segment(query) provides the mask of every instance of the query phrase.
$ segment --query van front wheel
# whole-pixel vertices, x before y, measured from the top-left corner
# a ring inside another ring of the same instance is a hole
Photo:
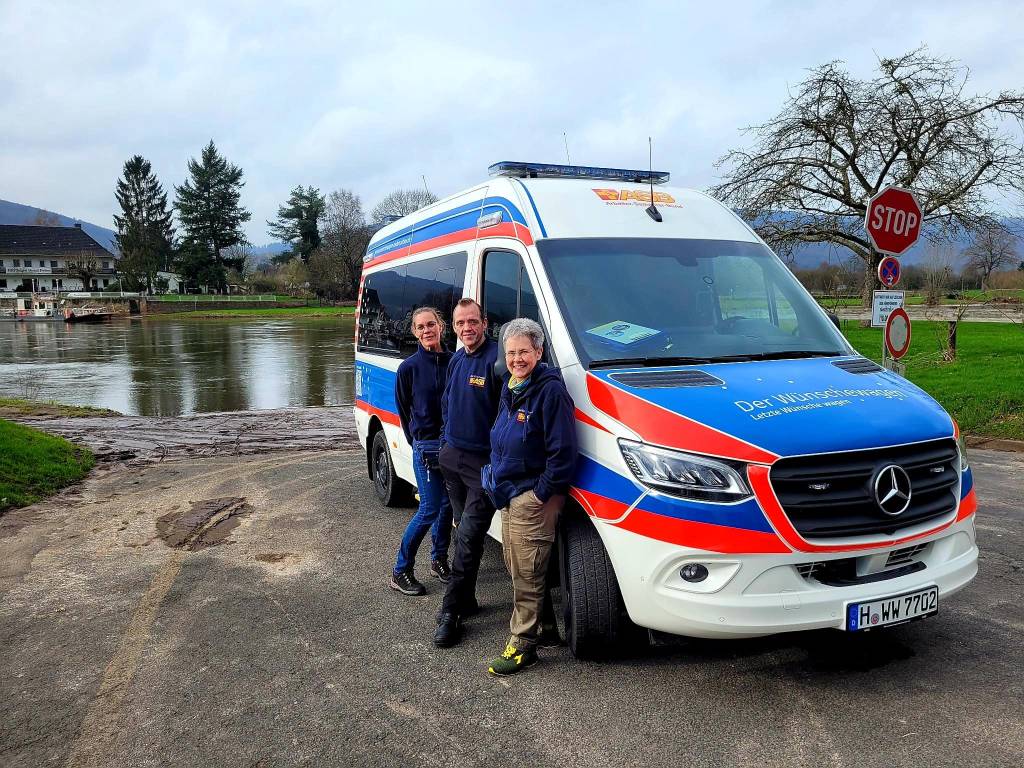
[[[408,485],[396,475],[390,453],[386,433],[382,429],[376,432],[371,443],[371,470],[376,494],[381,503],[388,507],[394,507],[401,506],[406,503],[410,495]]]
[[[559,538],[559,562],[561,577],[566,641],[575,658],[586,659],[606,658],[618,655],[627,650],[640,633],[630,620],[624,606],[613,567],[598,533],[591,522],[583,515],[570,513],[563,517]]]

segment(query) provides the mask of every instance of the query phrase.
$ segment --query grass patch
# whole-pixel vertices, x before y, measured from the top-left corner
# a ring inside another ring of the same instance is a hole
[[[73,444],[65,440],[22,425],[0,419],[0,444],[4,447],[0,454],[0,512],[16,507],[25,506],[40,500],[83,478],[94,464],[94,457],[88,449]]]
[[[317,317],[350,316],[354,314],[355,307],[345,307],[325,306],[323,307],[299,307],[236,309],[199,310],[185,312],[165,313],[148,316],[148,319],[166,317],[178,319],[185,317],[196,318],[237,318],[260,317]]]
[[[957,361],[950,363],[943,359],[947,323],[914,321],[911,349],[905,358],[907,378],[934,397],[956,420],[965,434],[1008,439],[1024,440],[1024,325],[1002,323],[959,323]],[[843,333],[860,353],[877,361],[881,360],[882,328],[861,328],[854,320],[843,323]]]
[[[23,416],[68,416],[72,417],[85,416],[118,416],[123,415],[115,411],[103,408],[63,404],[52,401],[42,401],[26,399],[0,397],[0,417]]]

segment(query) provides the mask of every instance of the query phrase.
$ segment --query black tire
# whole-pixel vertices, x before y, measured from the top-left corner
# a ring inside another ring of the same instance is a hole
[[[591,522],[583,514],[574,514],[568,509],[561,525],[558,548],[566,642],[573,655],[580,659],[599,659],[620,656],[635,646],[642,632],[629,620],[621,595],[613,567],[598,533]]]
[[[381,503],[388,507],[398,507],[407,504],[411,495],[409,485],[396,475],[385,432],[381,429],[375,433],[371,443],[370,462],[370,470],[376,494]]]

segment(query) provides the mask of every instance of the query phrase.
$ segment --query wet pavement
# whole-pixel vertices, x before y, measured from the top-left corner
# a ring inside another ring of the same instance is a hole
[[[187,457],[135,467],[105,463],[81,485],[41,504],[0,516],[0,766],[121,766],[578,766],[1019,766],[1024,763],[1024,610],[1020,601],[1024,579],[1024,455],[978,450],[971,452],[980,499],[978,530],[983,554],[979,576],[965,591],[943,603],[938,617],[861,637],[826,631],[745,641],[688,641],[607,663],[577,663],[564,648],[543,650],[540,665],[512,679],[490,678],[484,670],[504,642],[511,588],[494,541],[485,552],[478,596],[485,610],[471,621],[464,644],[442,652],[429,643],[442,589],[419,564],[430,593],[424,598],[407,598],[388,589],[385,581],[410,509],[385,509],[376,502],[358,449]],[[215,546],[199,546],[208,533]]]

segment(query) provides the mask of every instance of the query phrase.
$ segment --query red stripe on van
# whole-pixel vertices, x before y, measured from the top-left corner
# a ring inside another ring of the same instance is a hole
[[[604,381],[588,372],[587,377],[587,388],[591,401],[598,409],[621,422],[641,436],[644,441],[673,448],[729,458],[747,462],[772,463],[778,459],[777,455],[703,424],[654,404]]]
[[[533,244],[533,238],[528,228],[513,222],[508,222],[481,230],[474,227],[465,229],[432,238],[407,246],[400,247],[394,251],[378,257],[363,265],[363,270],[400,258],[413,255],[436,248],[474,240],[498,237],[516,239],[528,246]]]
[[[773,533],[736,528],[709,523],[683,520],[655,514],[636,507],[622,522],[614,523],[615,526],[646,537],[685,547],[723,553],[744,554],[790,553],[790,549]]]
[[[957,521],[965,519],[976,513],[978,504],[975,490],[972,488],[968,495],[961,500],[957,517]]]
[[[575,412],[575,416],[576,420],[605,432],[611,432],[591,417],[576,407]]]
[[[621,517],[628,508],[627,504],[574,486],[570,488],[570,495],[579,502],[586,512],[592,517],[596,517],[603,520],[615,520]]]
[[[569,492],[590,516],[607,521],[616,527],[653,539],[691,548],[724,553],[746,554],[787,553],[791,551],[775,534],[701,522],[684,520],[657,514],[636,508],[621,522],[612,522],[622,517],[630,507],[626,504],[573,486]]]
[[[802,552],[818,552],[831,553],[857,551],[882,548],[900,544],[931,535],[951,526],[954,522],[972,514],[977,505],[973,490],[961,503],[961,510],[956,519],[919,534],[896,539],[881,540],[873,543],[848,545],[818,545],[807,542],[792,525],[777,498],[769,480],[769,467],[751,465],[748,469],[748,478],[757,499],[769,520],[782,539],[795,549]],[[964,512],[966,506],[970,511]]]
[[[356,399],[355,402],[355,407],[360,409],[371,415],[375,415],[386,423],[397,426],[401,426],[400,420],[398,414],[373,406],[365,401]]]

